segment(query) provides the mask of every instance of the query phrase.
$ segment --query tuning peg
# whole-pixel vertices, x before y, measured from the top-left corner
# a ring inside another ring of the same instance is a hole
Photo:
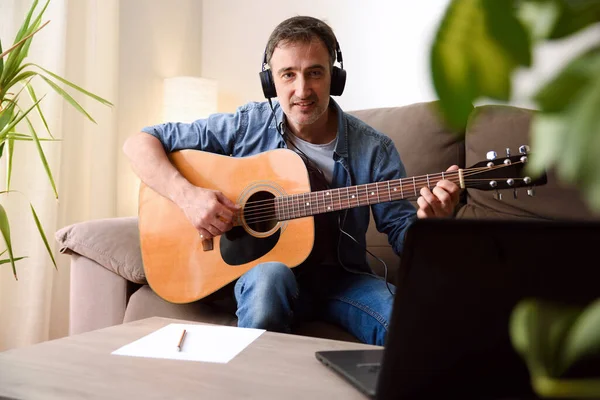
[[[533,197],[535,196],[535,192],[533,187],[529,187],[531,188],[527,189],[527,194],[528,196]]]
[[[496,189],[493,196],[496,200],[502,200],[502,194]],[[498,185],[497,181],[493,180],[489,182],[490,187],[492,188],[496,188]]]
[[[515,182],[514,179],[510,178],[508,180],[507,178],[507,183],[509,186],[513,186]]]
[[[488,153],[487,151],[486,158],[488,160],[495,160],[497,157],[497,153],[494,151],[489,151]]]
[[[523,178],[523,182],[528,185],[532,182],[532,179],[529,177],[527,176]]]
[[[513,198],[516,199],[518,198],[518,193],[516,187],[513,192]]]
[[[510,148],[506,148],[506,157],[510,157],[511,153],[510,155]]]
[[[519,153],[522,154],[528,154],[530,151],[530,147],[527,145],[523,145],[519,147]]]

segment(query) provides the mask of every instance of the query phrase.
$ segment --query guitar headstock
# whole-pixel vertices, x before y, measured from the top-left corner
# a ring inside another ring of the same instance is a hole
[[[495,197],[502,200],[502,195],[497,191],[508,189],[514,189],[514,197],[517,198],[517,188],[526,187],[528,196],[534,196],[534,187],[547,184],[547,177],[545,173],[534,178],[526,175],[524,171],[530,152],[529,146],[524,145],[519,147],[519,154],[515,155],[511,155],[509,147],[506,150],[506,157],[500,157],[493,151],[488,152],[486,158],[488,160],[479,162],[464,170],[463,174],[465,187],[481,190],[492,190],[496,191]]]

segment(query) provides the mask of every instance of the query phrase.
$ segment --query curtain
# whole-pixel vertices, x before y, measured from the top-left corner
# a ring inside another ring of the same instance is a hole
[[[90,219],[116,216],[117,204],[117,166],[120,149],[118,145],[116,113],[119,43],[119,0],[51,0],[42,22],[50,19],[50,24],[36,34],[29,55],[29,61],[34,62],[87,90],[112,102],[116,107],[108,107],[72,90],[68,90],[95,120],[95,124],[84,117],[38,78],[33,81],[38,97],[48,94],[41,102],[51,133],[61,141],[44,143],[43,147],[56,183],[59,196],[56,200],[34,144],[27,142],[17,142],[13,160],[11,189],[19,192],[0,195],[0,201],[8,213],[15,256],[28,256],[17,263],[18,282],[13,276],[10,264],[0,265],[0,351],[24,346],[68,335],[69,295],[69,257],[58,253],[53,232],[66,225]],[[9,48],[33,0],[1,0],[0,5],[0,37],[4,49]],[[30,210],[30,203],[35,207],[57,262],[55,270],[40,237]],[[4,156],[0,168],[0,192],[6,187],[6,165]],[[45,129],[34,115],[37,132],[41,134]],[[1,252],[4,244],[0,239]]]

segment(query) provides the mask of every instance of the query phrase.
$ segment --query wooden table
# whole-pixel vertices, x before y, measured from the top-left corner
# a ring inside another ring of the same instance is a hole
[[[282,400],[301,399],[366,399],[361,393],[318,361],[313,354],[319,350],[374,348],[380,347],[354,343],[267,332],[263,334],[228,363],[224,364],[146,358],[111,355],[113,351],[171,323],[192,323],[187,321],[161,318],[151,318],[46,342],[19,349],[10,350],[0,353],[0,397],[23,399],[197,399],[274,399]]]

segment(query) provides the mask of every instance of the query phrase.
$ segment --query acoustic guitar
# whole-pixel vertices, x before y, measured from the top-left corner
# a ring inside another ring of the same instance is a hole
[[[315,239],[314,215],[403,199],[416,199],[422,186],[433,188],[438,181],[445,179],[455,182],[462,188],[474,188],[482,190],[496,190],[523,187],[531,188],[547,183],[545,174],[534,179],[522,175],[528,154],[528,146],[521,146],[520,154],[503,158],[492,157],[465,169],[327,190],[313,191],[304,161],[290,149],[278,149],[247,157],[237,158],[195,150],[181,150],[169,154],[170,160],[180,173],[193,184],[205,188],[218,190],[241,207],[231,231],[209,240],[203,240],[178,206],[142,183],[139,192],[139,222],[140,242],[144,268],[148,284],[163,299],[173,303],[189,303],[203,298],[232,282],[257,264],[270,261],[279,261],[292,268],[298,266],[310,256]]]

